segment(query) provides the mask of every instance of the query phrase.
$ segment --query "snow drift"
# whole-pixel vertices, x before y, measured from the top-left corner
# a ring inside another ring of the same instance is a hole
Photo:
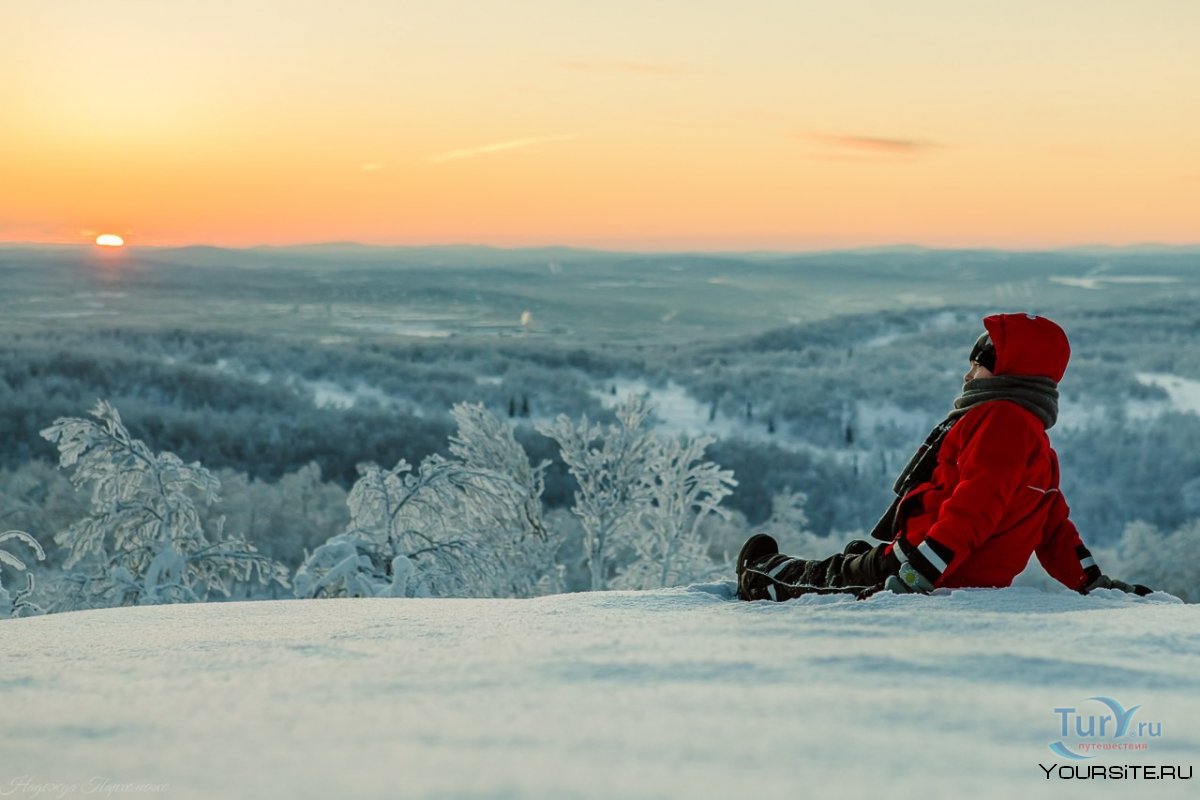
[[[1140,599],[1106,590],[1085,596],[1026,588],[943,592],[931,597],[879,595],[861,603],[839,596],[810,597],[781,604],[732,602],[730,583],[667,590],[560,595],[524,600],[386,599],[220,603],[109,609],[0,621],[0,794],[16,797],[133,793],[175,797],[652,797],[925,798],[1194,796],[1195,783],[1177,779],[1063,779],[1093,766],[1196,766],[1200,726],[1200,610],[1162,594]],[[1105,712],[1095,697],[1113,698],[1135,716],[1127,737],[1085,736],[1087,720]],[[1134,735],[1142,722],[1159,725],[1159,736]],[[1147,748],[1091,749],[1096,745],[1143,745]],[[1058,741],[1074,758],[1050,750]]]

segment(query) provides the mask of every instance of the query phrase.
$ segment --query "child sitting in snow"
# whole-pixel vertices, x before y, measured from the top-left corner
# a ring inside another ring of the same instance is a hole
[[[986,316],[983,332],[972,350],[962,392],[947,418],[935,427],[901,473],[894,486],[897,497],[871,533],[886,544],[855,540],[840,553],[815,562],[780,555],[775,539],[762,533],[747,540],[737,560],[738,598],[745,600],[786,600],[810,592],[852,592],[864,596],[884,587],[896,592],[927,592],[940,587],[1006,587],[1025,567],[1034,552],[1048,573],[1066,586],[1084,593],[1096,588],[1114,588],[1146,595],[1151,591],[1103,576],[1069,517],[1069,509],[1059,488],[1059,461],[1045,433],[1057,420],[1058,387],[1071,353],[1065,332],[1050,319],[1022,313]]]

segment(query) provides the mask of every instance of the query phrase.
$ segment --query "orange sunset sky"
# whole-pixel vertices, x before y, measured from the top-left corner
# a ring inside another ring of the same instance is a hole
[[[816,249],[910,242],[932,246],[1053,247],[1093,243],[1197,243],[1200,230],[1200,3],[1189,0],[925,0],[757,1],[393,0],[286,1],[0,0],[0,242],[83,242],[114,232],[134,245],[255,245],[349,240],[379,244],[473,243],[512,246],[557,244],[617,249]]]

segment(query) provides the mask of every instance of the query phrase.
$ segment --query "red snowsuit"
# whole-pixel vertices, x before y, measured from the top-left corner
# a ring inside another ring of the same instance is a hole
[[[1040,419],[1033,413],[1011,400],[994,400],[974,406],[953,425],[942,442],[931,478],[905,494],[896,515],[898,533],[887,551],[911,563],[937,587],[1006,587],[1025,567],[1034,552],[1048,573],[1067,587],[1080,591],[1100,574],[1069,516],[1069,509],[1059,488],[1059,464]],[[1022,314],[989,315],[983,322],[996,348],[995,375],[1041,376],[1060,381],[1069,360],[1069,346],[1064,332],[1051,320]]]

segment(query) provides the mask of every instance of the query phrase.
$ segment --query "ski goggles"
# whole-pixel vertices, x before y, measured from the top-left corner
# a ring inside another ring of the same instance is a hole
[[[996,351],[989,334],[986,332],[978,337],[972,349],[970,356],[970,361],[994,372],[996,364]]]

